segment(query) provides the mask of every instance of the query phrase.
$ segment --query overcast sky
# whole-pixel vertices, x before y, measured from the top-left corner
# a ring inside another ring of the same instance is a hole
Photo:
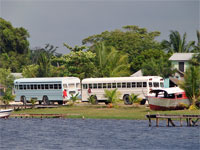
[[[160,40],[167,39],[171,29],[172,30],[178,30],[182,35],[185,31],[187,34],[187,41],[192,40],[196,40],[196,30],[200,28],[200,0],[0,0],[0,16],[6,20],[11,22],[14,27],[23,27],[29,31],[30,37],[29,39],[31,48],[38,47],[44,47],[44,45],[48,43],[59,47],[58,52],[65,53],[70,52],[62,45],[65,42],[72,46],[81,45],[81,41],[89,36],[100,33],[106,30],[110,31],[115,29],[119,29],[125,25],[137,25],[148,29],[148,31],[160,31],[161,35],[157,40],[162,41]]]

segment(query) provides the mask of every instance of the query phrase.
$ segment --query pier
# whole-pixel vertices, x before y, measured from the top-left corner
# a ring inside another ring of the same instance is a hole
[[[153,114],[151,115],[149,114],[145,116],[148,118],[149,122],[149,127],[153,126],[152,125],[152,119],[155,119],[156,121],[156,127],[159,127],[159,119],[165,119],[166,121],[166,125],[167,127],[171,126],[174,127],[178,126],[172,121],[176,120],[179,120],[180,124],[180,127],[184,126],[183,125],[183,120],[186,120],[187,126],[190,127],[198,126],[198,122],[200,118],[200,115],[171,115],[163,114],[165,115],[159,114]],[[175,120],[172,120],[173,119]]]

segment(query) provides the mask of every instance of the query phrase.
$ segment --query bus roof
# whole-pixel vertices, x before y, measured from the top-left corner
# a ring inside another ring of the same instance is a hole
[[[23,78],[17,79],[13,82],[16,83],[21,83],[24,82],[22,83],[30,82],[28,83],[34,82],[32,83],[37,82],[61,82],[65,81],[74,82],[74,81],[78,82],[76,81],[80,82],[80,79],[76,77],[51,77],[47,78]]]
[[[155,80],[159,81],[164,78],[157,76],[143,76],[141,77],[115,77],[99,78],[87,78],[82,80],[82,83],[96,83],[101,82],[99,83],[106,82],[114,82],[119,81],[117,82],[130,81],[135,81],[133,80],[138,81],[142,81],[146,80],[147,81],[151,79],[153,80],[151,81],[155,81]]]

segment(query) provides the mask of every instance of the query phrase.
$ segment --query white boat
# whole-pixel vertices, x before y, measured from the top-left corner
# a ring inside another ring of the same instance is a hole
[[[169,88],[155,89],[150,92],[150,94],[152,95],[148,96],[148,98],[150,109],[155,110],[171,110],[181,109],[185,108],[181,106],[189,106],[190,104],[190,102],[185,93],[183,90],[177,87],[174,88]]]
[[[1,109],[0,112],[0,118],[8,118],[13,110],[14,109]]]

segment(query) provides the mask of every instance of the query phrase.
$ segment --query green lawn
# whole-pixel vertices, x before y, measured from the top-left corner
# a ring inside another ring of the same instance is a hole
[[[191,114],[200,114],[200,110],[191,111],[187,110],[166,111],[153,111],[148,108],[149,107],[134,105],[129,106],[123,105],[117,106],[113,108],[109,108],[105,105],[76,105],[72,106],[61,106],[57,108],[30,109],[15,111],[14,110],[13,114],[68,114],[68,118],[82,118],[84,115],[84,118],[104,119],[138,119],[143,120],[147,118],[145,117],[148,113],[153,114],[172,114],[176,115]]]

